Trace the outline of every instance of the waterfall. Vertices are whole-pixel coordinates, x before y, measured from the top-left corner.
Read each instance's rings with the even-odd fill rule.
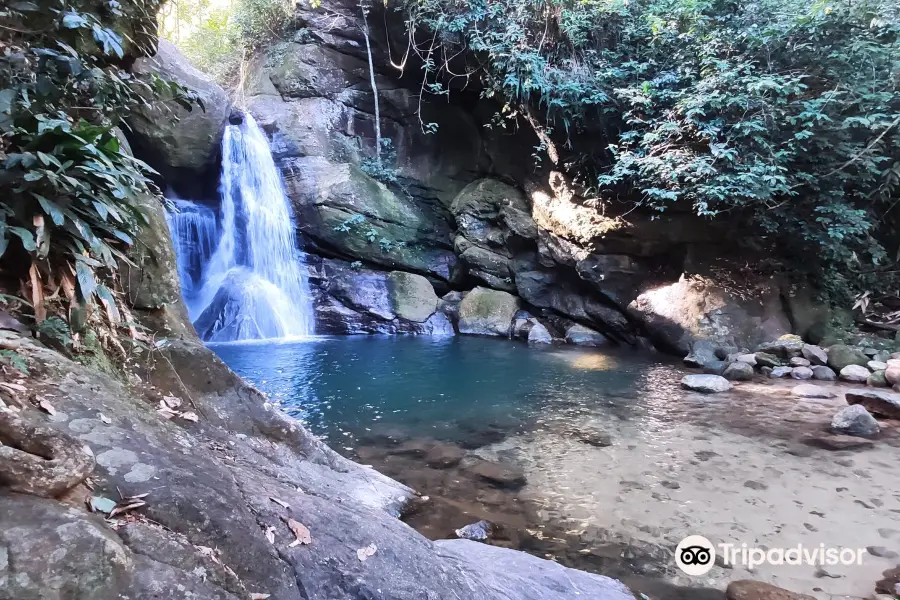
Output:
[[[301,255],[297,250],[294,221],[279,173],[272,157],[266,137],[250,115],[245,115],[241,125],[227,125],[222,145],[223,157],[220,190],[220,207],[218,220],[210,209],[182,200],[175,200],[176,212],[169,215],[169,224],[176,250],[183,292],[191,319],[202,339],[213,342],[308,336],[314,332],[313,314]]]

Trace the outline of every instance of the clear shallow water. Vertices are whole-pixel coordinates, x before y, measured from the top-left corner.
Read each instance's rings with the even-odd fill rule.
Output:
[[[212,346],[231,368],[254,383],[293,416],[303,421],[312,431],[340,450],[375,431],[427,436],[456,443],[484,431],[521,431],[532,425],[534,420],[551,412],[589,406],[607,411],[618,418],[655,419],[659,405],[659,377],[676,383],[679,371],[651,357],[630,352],[612,353],[587,352],[566,348],[532,348],[504,340],[464,337],[360,336],[277,343],[227,344]]]
[[[728,394],[706,396],[679,389],[684,370],[664,357],[627,351],[583,350],[566,347],[534,348],[505,340],[467,337],[444,338],[359,336],[275,343],[260,342],[212,346],[236,372],[247,378],[338,451],[406,483],[428,498],[404,519],[429,538],[453,537],[455,529],[485,518],[501,527],[491,543],[521,549],[579,568],[618,577],[653,599],[720,599],[729,580],[755,578],[823,599],[868,597],[879,574],[897,561],[868,555],[862,566],[828,567],[826,576],[809,565],[715,568],[700,580],[676,571],[670,553],[686,535],[701,534],[716,543],[762,545],[769,548],[825,545],[853,548],[880,546],[900,553],[900,495],[892,486],[900,474],[896,456],[898,436],[889,423],[874,449],[830,452],[803,443],[808,436],[822,435],[836,410],[845,405],[840,384],[829,385],[838,396],[828,400],[798,400],[789,393],[794,382],[769,380],[742,384]],[[523,485],[494,485],[472,468],[484,460],[512,469],[524,477]],[[456,462],[434,461],[438,458],[456,454]]]

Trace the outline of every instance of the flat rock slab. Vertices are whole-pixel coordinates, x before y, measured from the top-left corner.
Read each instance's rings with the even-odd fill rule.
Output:
[[[803,440],[805,444],[818,448],[832,451],[868,449],[875,445],[872,441],[857,437],[846,435],[833,435],[824,434],[810,437]]]
[[[836,395],[826,388],[812,384],[801,384],[796,386],[791,390],[791,394],[800,398],[823,399],[834,398]]]
[[[681,381],[681,386],[687,389],[703,393],[716,393],[725,392],[731,390],[733,386],[726,378],[717,375],[702,374],[698,375],[687,375]]]
[[[900,394],[893,392],[871,389],[863,390],[851,390],[846,392],[845,397],[848,404],[860,404],[866,408],[870,413],[890,418],[900,419]]]
[[[741,580],[730,583],[726,590],[726,600],[814,600],[813,597],[783,589],[764,582],[747,580]]]
[[[494,485],[501,487],[514,489],[522,487],[527,482],[524,473],[520,470],[514,467],[477,458],[473,458],[463,463],[463,467],[469,472]]]

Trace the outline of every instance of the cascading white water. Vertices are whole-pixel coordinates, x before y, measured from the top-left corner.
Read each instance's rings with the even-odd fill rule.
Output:
[[[280,176],[271,154],[266,137],[250,115],[245,115],[241,125],[227,125],[223,141],[223,161],[220,190],[221,202],[219,226],[213,229],[221,232],[214,250],[207,253],[206,239],[212,211],[189,202],[175,201],[179,212],[169,216],[170,228],[175,243],[184,294],[190,315],[200,336],[206,341],[217,342],[307,336],[315,332],[308,289],[303,273],[302,255],[297,251],[293,219]]]

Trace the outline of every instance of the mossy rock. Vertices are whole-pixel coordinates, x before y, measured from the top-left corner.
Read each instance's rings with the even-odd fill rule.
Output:
[[[459,311],[459,331],[464,334],[501,336],[507,336],[514,317],[520,306],[520,299],[508,293],[481,287],[477,287],[465,296],[460,304]]]
[[[828,362],[828,366],[838,373],[846,366],[853,365],[865,366],[870,359],[865,354],[859,350],[843,344],[837,344],[829,347]]]
[[[391,305],[396,315],[403,319],[421,323],[426,321],[437,309],[438,298],[430,282],[424,276],[400,271],[394,271],[388,274],[388,288]]]

